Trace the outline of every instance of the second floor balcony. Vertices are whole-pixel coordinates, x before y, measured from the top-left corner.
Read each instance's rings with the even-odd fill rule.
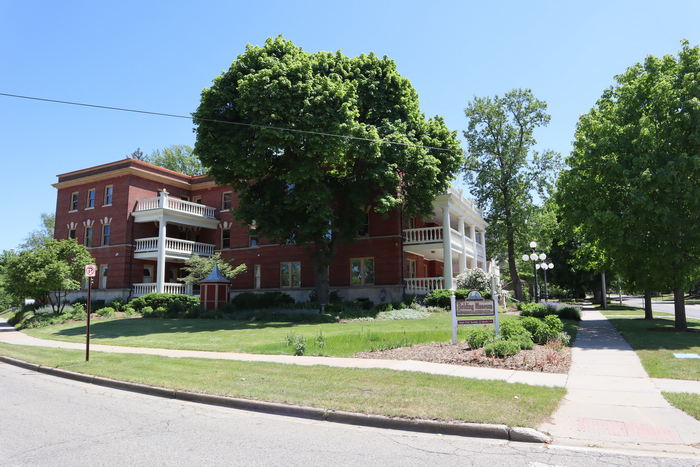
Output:
[[[196,254],[196,255],[208,257],[213,255],[215,250],[216,245],[192,241],[166,237],[164,246],[166,259],[186,259]],[[134,258],[144,259],[157,260],[159,249],[159,241],[158,237],[135,239]]]
[[[213,229],[217,228],[218,220],[216,217],[216,208],[198,203],[188,201],[169,196],[168,191],[161,191],[159,196],[148,198],[138,200],[135,208],[132,214],[134,217],[135,222],[147,222],[163,220],[175,223]]]

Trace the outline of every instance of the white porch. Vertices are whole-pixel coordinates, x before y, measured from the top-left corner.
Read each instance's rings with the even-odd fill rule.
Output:
[[[186,259],[195,254],[208,257],[213,255],[215,251],[215,245],[211,244],[173,238],[165,237],[164,241],[165,259]],[[134,258],[140,259],[157,260],[160,247],[160,242],[159,237],[149,237],[135,240]]]

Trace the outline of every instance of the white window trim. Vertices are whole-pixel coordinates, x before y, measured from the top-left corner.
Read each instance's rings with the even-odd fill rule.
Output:
[[[375,285],[376,281],[376,265],[374,257],[357,257],[353,258],[350,258],[349,264],[350,276],[350,286],[354,286]],[[360,266],[360,275],[362,282],[358,283],[357,284],[353,283],[353,276],[352,263],[357,260],[361,261]],[[374,277],[372,282],[365,282],[366,261],[371,259],[374,264],[374,270],[373,275]]]
[[[286,261],[284,262],[280,262],[280,288],[301,288],[301,261]],[[282,283],[282,265],[284,264],[288,265],[288,271],[289,285],[283,286]],[[295,263],[299,265],[299,284],[297,285],[293,284],[293,280],[292,267]]]
[[[103,196],[103,203],[105,202],[107,195],[106,197],[107,192],[107,188],[111,188],[112,190],[110,203],[108,204],[103,204],[102,207],[105,207],[112,206],[113,202],[114,189],[113,185],[107,185],[104,187]]]

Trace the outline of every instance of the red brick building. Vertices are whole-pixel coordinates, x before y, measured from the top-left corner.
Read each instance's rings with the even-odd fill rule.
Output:
[[[185,293],[189,288],[178,280],[185,260],[194,254],[209,256],[217,252],[239,264],[247,264],[247,272],[235,278],[232,285],[232,294],[248,291],[282,290],[300,300],[306,300],[314,287],[314,264],[304,246],[275,244],[258,235],[254,226],[243,225],[233,220],[230,208],[238,202],[230,187],[219,186],[208,176],[189,176],[134,159],[123,160],[58,175],[55,238],[74,238],[88,247],[98,266],[95,296],[99,298],[132,297],[155,291]],[[404,294],[419,294],[435,288],[451,287],[453,275],[467,268],[488,268],[484,245],[485,224],[479,209],[457,191],[451,190],[436,200],[434,214],[427,219],[403,218],[398,210],[386,215],[369,213],[367,226],[359,233],[355,243],[340,246],[330,269],[330,287],[346,299],[368,298],[376,302],[400,300]]]

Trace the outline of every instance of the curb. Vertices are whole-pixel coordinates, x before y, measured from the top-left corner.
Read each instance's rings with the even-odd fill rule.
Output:
[[[315,408],[197,393],[177,390],[99,377],[31,363],[5,356],[0,356],[0,361],[29,370],[86,383],[160,397],[250,411],[345,424],[408,431],[472,437],[500,439],[522,442],[541,443],[550,443],[553,439],[548,435],[532,428],[512,427],[501,424],[453,423],[418,419],[414,420]]]

